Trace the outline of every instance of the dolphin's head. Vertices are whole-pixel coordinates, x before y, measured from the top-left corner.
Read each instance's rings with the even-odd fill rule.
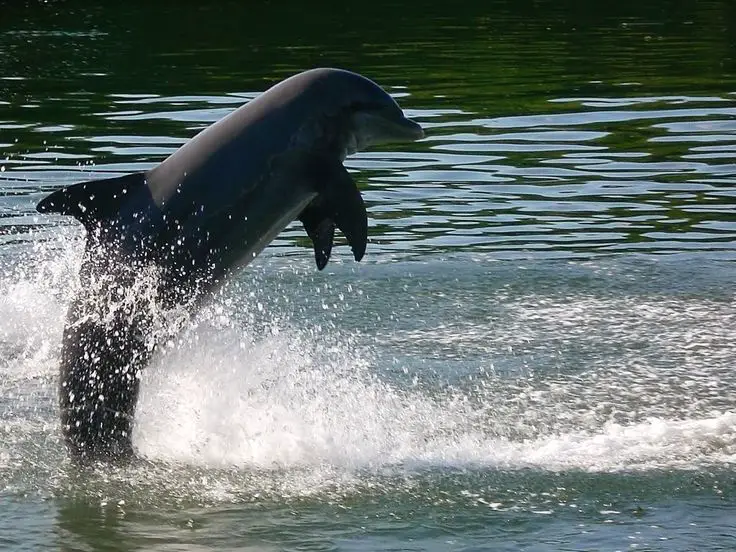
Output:
[[[324,149],[328,149],[341,158],[374,145],[418,140],[425,135],[419,124],[407,118],[394,99],[370,79],[349,71],[337,69],[313,69],[291,78],[303,81],[304,98],[310,102],[312,115],[303,129],[307,136],[301,136]]]

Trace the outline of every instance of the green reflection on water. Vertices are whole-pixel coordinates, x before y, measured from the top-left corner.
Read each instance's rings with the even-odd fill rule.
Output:
[[[648,250],[678,250],[682,234],[696,234],[704,222],[715,222],[700,242],[721,241],[728,250],[734,240],[731,215],[736,133],[733,125],[707,132],[693,143],[693,125],[733,120],[736,55],[736,6],[730,0],[595,3],[497,0],[481,4],[390,2],[384,0],[308,8],[297,2],[151,3],[139,1],[98,7],[75,1],[5,5],[0,30],[0,158],[8,157],[1,194],[23,195],[79,179],[78,166],[124,172],[148,168],[163,159],[178,143],[285,76],[313,66],[342,66],[367,74],[396,94],[401,104],[426,125],[430,140],[401,148],[424,159],[427,170],[415,171],[408,158],[384,149],[384,159],[397,158],[392,168],[361,166],[359,180],[374,211],[373,235],[378,248],[403,251],[408,244],[428,250],[456,249],[601,251],[651,242]],[[30,214],[38,193],[27,200],[1,201],[4,217]],[[390,181],[396,176],[417,185],[413,199],[404,196]],[[485,156],[485,160],[470,163],[448,156],[452,153]],[[278,243],[306,245],[303,236],[291,233]],[[438,184],[451,193],[438,205]],[[551,131],[572,133],[567,141],[558,141]],[[666,126],[668,120],[682,121],[686,130]],[[467,226],[488,230],[470,238]],[[30,222],[13,218],[13,232]],[[594,233],[584,236],[579,225],[592,225]],[[531,185],[518,192],[510,184]],[[697,150],[720,145],[722,151]],[[508,220],[498,214],[518,214]]]

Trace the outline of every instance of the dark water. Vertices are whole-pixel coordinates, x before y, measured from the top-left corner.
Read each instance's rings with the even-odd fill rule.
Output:
[[[736,548],[736,489],[735,262],[736,248],[736,4],[728,0],[599,3],[494,1],[479,5],[370,2],[319,7],[298,3],[122,3],[95,7],[78,2],[0,4],[0,548],[86,550],[730,550]],[[83,232],[72,220],[34,214],[35,202],[66,183],[150,168],[206,126],[284,77],[314,66],[344,66],[382,83],[426,130],[427,138],[419,143],[358,154],[348,160],[369,209],[371,242],[361,265],[341,246],[324,274],[314,269],[308,240],[299,226],[291,226],[174,341],[163,348],[144,375],[135,441],[143,460],[134,467],[79,470],[68,463],[59,437],[55,393],[60,336],[81,253]]]

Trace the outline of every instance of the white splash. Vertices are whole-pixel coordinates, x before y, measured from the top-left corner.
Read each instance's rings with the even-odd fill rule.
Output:
[[[728,397],[735,385],[728,368],[733,354],[733,302],[713,302],[695,295],[665,299],[497,293],[491,300],[464,281],[453,280],[452,290],[438,279],[449,309],[471,301],[476,309],[496,307],[493,318],[460,318],[445,324],[438,299],[418,312],[431,317],[419,330],[392,319],[393,336],[379,338],[337,330],[345,313],[334,304],[335,325],[316,326],[309,313],[285,309],[304,298],[304,277],[284,278],[276,295],[265,274],[255,271],[248,298],[234,293],[220,298],[177,338],[161,347],[143,376],[134,442],[140,453],[151,460],[206,469],[233,468],[244,472],[301,473],[291,479],[292,492],[301,493],[329,478],[360,478],[363,472],[398,473],[406,470],[467,468],[609,471],[664,469],[689,469],[736,464],[736,414]],[[66,306],[74,290],[81,250],[78,238],[69,238],[48,245],[38,244],[27,260],[0,274],[0,412],[0,466],[24,467],[31,459],[52,465],[65,456],[59,437],[55,396],[56,372]],[[384,361],[398,352],[404,359],[462,361],[473,382],[429,385],[410,376],[422,366],[409,367],[409,378],[395,377],[403,365]],[[384,281],[363,273],[361,287],[374,286],[373,302],[392,299],[378,294]],[[489,359],[495,364],[523,362],[530,369],[517,372],[488,369]],[[584,371],[555,372],[573,357],[589,363]],[[289,270],[282,265],[273,275]]]
[[[667,468],[694,469],[706,463],[736,463],[736,413],[724,412],[696,419],[653,418],[638,422],[632,417],[624,423],[590,421],[596,404],[581,405],[561,388],[580,389],[574,380],[538,386],[535,381],[509,382],[499,378],[467,391],[456,388],[428,390],[378,377],[370,354],[337,334],[318,340],[313,332],[289,328],[259,337],[232,320],[215,324],[205,321],[187,332],[175,347],[160,355],[144,375],[135,441],[140,452],[148,458],[204,466],[255,469],[329,469],[347,472],[393,468],[484,467],[494,469],[534,468],[548,470],[616,471]],[[622,382],[610,381],[614,389]]]

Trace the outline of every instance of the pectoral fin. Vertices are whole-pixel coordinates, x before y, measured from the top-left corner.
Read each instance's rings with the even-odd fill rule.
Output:
[[[316,263],[319,270],[322,270],[326,266],[330,256],[333,244],[335,223],[329,216],[322,206],[318,203],[311,204],[300,214],[299,219],[303,224],[308,235],[313,243]]]
[[[355,183],[345,168],[338,162],[339,169],[335,169],[335,176],[327,182],[323,193],[325,205],[331,213],[335,223],[345,236],[352,250],[355,260],[360,261],[363,257],[367,248],[368,224],[366,208],[362,197]]]
[[[339,228],[346,238],[356,261],[360,261],[364,255],[367,244],[367,212],[361,195],[354,181],[339,161],[330,162],[322,160],[322,162],[312,164],[310,175],[319,194],[304,210],[299,217],[314,245],[317,266],[321,271],[326,265],[332,249],[335,226]]]

